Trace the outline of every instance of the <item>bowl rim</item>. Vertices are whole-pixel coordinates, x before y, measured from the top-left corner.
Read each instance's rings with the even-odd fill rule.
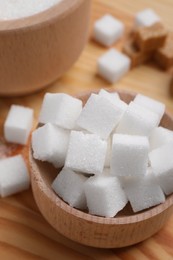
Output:
[[[30,142],[29,153],[29,157],[30,164],[32,171],[31,171],[34,175],[34,179],[39,187],[39,189],[43,191],[50,201],[62,210],[71,215],[80,219],[91,222],[97,224],[97,223],[101,224],[110,225],[121,225],[127,224],[127,225],[140,222],[156,216],[160,214],[167,209],[173,205],[173,193],[165,197],[165,202],[136,213],[132,215],[126,216],[105,217],[93,215],[72,207],[61,199],[53,190],[50,185],[47,184],[40,173],[38,165],[39,161],[42,165],[44,163],[33,158],[32,154],[33,154],[32,148]],[[106,91],[112,92],[116,92],[121,95],[126,94],[132,96],[136,95],[137,93],[133,91],[114,89],[110,88]],[[75,97],[81,98],[88,95],[92,93],[98,93],[98,88],[97,90],[87,91],[80,93]],[[166,110],[164,114],[165,115],[173,122],[173,118]]]
[[[15,19],[4,20],[0,20],[0,34],[5,34],[11,32],[17,32],[22,30],[20,29],[28,29],[28,30],[34,27],[40,28],[40,26],[41,26],[48,23],[49,24],[56,21],[63,19],[71,13],[72,13],[74,9],[78,8],[82,2],[86,1],[84,0],[72,0],[74,1],[68,0],[64,0],[60,2],[55,4],[49,8],[45,10],[30,16],[23,17]]]

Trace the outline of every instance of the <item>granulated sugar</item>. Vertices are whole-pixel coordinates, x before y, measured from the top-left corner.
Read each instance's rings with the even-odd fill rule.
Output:
[[[21,18],[30,16],[35,14],[46,10],[47,9],[48,9],[54,5],[59,3],[63,1],[64,0],[36,0],[12,0],[0,0],[0,20],[8,20]]]

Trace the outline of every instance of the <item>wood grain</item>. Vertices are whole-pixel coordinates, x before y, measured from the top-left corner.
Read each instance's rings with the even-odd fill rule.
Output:
[[[162,259],[169,260],[173,259],[173,215],[162,230],[151,238],[137,245],[121,249],[115,249],[111,250],[105,249],[95,249],[80,245],[65,238],[55,231],[43,218],[36,207],[31,190],[19,194],[5,199],[0,199],[0,250],[2,259],[97,259],[101,260],[114,259],[133,260]],[[26,97],[4,98],[0,98],[0,116],[1,134],[4,120],[11,104],[15,103],[32,107],[35,109],[35,124],[43,96],[46,91],[53,92],[64,92],[75,95],[82,91],[112,86],[103,80],[96,75],[96,61],[98,56],[105,52],[105,48],[90,40],[81,56],[75,64],[61,79],[53,84],[43,91]],[[146,66],[141,66],[131,71],[120,81],[113,85],[114,89],[125,89],[140,92],[160,100],[166,104],[167,110],[173,114],[173,101],[169,95],[168,89],[170,80],[170,75],[160,70],[154,64],[149,64]],[[133,0],[129,1],[125,0],[93,0],[91,26],[91,31],[93,22],[95,19],[108,12],[116,16],[125,22],[128,33],[132,25],[133,17],[134,13],[146,7],[153,7],[162,18],[167,28],[171,29],[173,21],[172,11],[173,9],[173,2],[169,0]],[[114,46],[121,49],[125,37]]]

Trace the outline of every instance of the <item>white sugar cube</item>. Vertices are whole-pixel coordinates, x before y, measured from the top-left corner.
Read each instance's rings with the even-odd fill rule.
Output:
[[[98,176],[90,177],[85,183],[84,187],[89,213],[101,216],[110,217],[114,217],[118,212],[124,208],[127,202],[127,199],[118,179],[119,178],[106,176],[101,175],[103,176]]]
[[[173,143],[170,143],[153,150],[149,153],[149,158],[151,166],[155,175],[158,179],[160,185],[166,195],[168,195],[173,192]]]
[[[129,70],[131,61],[129,57],[122,53],[114,49],[111,49],[108,51],[99,58],[97,62],[98,72],[98,74],[111,83],[113,83],[117,81],[123,77]]]
[[[69,140],[70,132],[57,126],[50,123],[48,123],[43,126],[35,130],[32,134],[32,142],[33,156],[34,158],[42,161],[46,161],[51,163],[56,167],[62,167],[64,164],[66,156]]]
[[[109,92],[104,89],[100,89],[99,93],[98,94],[98,95],[106,98],[111,102],[114,104],[117,100],[120,100],[119,94],[116,92]]]
[[[163,145],[167,144],[171,142],[173,143],[173,131],[170,130],[166,128],[159,126],[161,127],[158,127],[154,128],[154,129],[151,133],[150,137],[149,138],[150,146],[150,150],[156,149],[157,148]]]
[[[101,174],[103,170],[106,155],[107,145],[106,141],[101,140],[97,135],[93,134],[86,134],[80,131],[71,131],[68,149],[65,163],[65,167],[70,168],[73,170],[90,174]]]
[[[5,197],[20,192],[29,188],[30,184],[30,180],[28,170],[24,160],[22,156],[20,155],[19,155],[11,157],[0,160],[0,193],[2,197]]]
[[[75,126],[76,120],[81,112],[82,110],[82,101],[69,95],[60,93],[55,94],[49,93],[47,93],[44,97],[39,117],[39,122],[42,123],[52,123],[57,125],[63,128],[69,129],[73,129]]]
[[[158,101],[143,95],[139,94],[137,94],[133,101],[137,104],[141,105],[142,106],[143,106],[151,111],[152,111],[158,114],[159,118],[159,122],[160,121],[165,111],[165,105],[162,103]]]
[[[32,127],[33,119],[33,109],[30,108],[17,105],[12,105],[7,116],[4,126],[4,131],[5,139],[9,142],[21,144],[26,144]]]
[[[161,18],[160,20],[160,17],[154,12],[155,11],[149,8],[145,9],[137,13],[135,17],[135,26],[150,26],[156,23],[160,22]]]
[[[110,14],[106,14],[108,15],[105,15],[96,21],[94,25],[94,36],[95,40],[102,44],[106,46],[109,46],[116,42],[122,36],[124,32],[124,25],[122,22],[111,15]]]
[[[145,176],[141,177],[132,177],[126,178],[125,182],[124,183],[124,188],[125,192],[134,212],[137,212],[151,207],[164,202],[165,198],[164,194],[162,190],[158,184],[156,179],[154,175],[151,170],[149,168]]]
[[[92,133],[94,133],[98,135],[103,139],[107,139],[114,128],[116,127],[120,120],[124,111],[123,109],[110,102],[108,102],[107,98],[94,94],[91,94],[80,115],[77,121],[77,125],[87,130]]]
[[[154,128],[158,126],[159,122],[159,119],[158,114],[155,113],[149,110],[144,107],[137,104],[131,101],[121,120],[116,130],[117,133],[128,134],[134,135],[138,135],[149,136],[149,135]]]
[[[110,136],[107,141],[107,150],[106,154],[105,163],[104,167],[110,167],[110,162],[112,150],[112,139]]]
[[[118,107],[124,111],[126,110],[128,106],[125,102],[121,100],[118,94],[119,93],[113,92],[112,93],[107,91],[103,89],[101,89],[98,94],[98,95],[106,98],[113,104],[117,106],[115,107]]]
[[[118,134],[114,134],[113,137],[112,151],[111,164],[111,175],[122,176],[141,176],[145,175],[147,167],[148,161],[149,142],[147,137],[143,136],[127,135]]]
[[[52,185],[53,190],[66,202],[71,206],[74,207],[81,209],[86,209],[86,200],[84,190],[84,184],[88,178],[83,175],[79,173],[75,173],[75,172],[69,169],[62,169],[62,170],[57,176],[53,182]]]

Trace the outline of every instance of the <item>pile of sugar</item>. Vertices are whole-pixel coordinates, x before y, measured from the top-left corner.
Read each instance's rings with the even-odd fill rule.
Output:
[[[54,5],[59,3],[63,1],[63,0],[19,0],[0,0],[0,20],[8,20],[17,19],[30,16],[46,10],[50,8]]]
[[[47,93],[44,98],[40,113],[39,120],[43,125],[34,131],[32,137],[33,158],[52,163],[56,168],[63,167],[51,185],[53,190],[66,202],[71,206],[81,209],[88,209],[89,213],[101,216],[110,217],[114,217],[129,201],[134,212],[140,211],[164,202],[166,196],[173,192],[173,161],[171,158],[173,151],[173,132],[159,125],[165,110],[165,105],[160,102],[139,94],[128,105],[121,99],[117,93],[110,93],[103,89],[97,94],[91,94],[83,107],[81,100],[62,93],[53,94]]]

